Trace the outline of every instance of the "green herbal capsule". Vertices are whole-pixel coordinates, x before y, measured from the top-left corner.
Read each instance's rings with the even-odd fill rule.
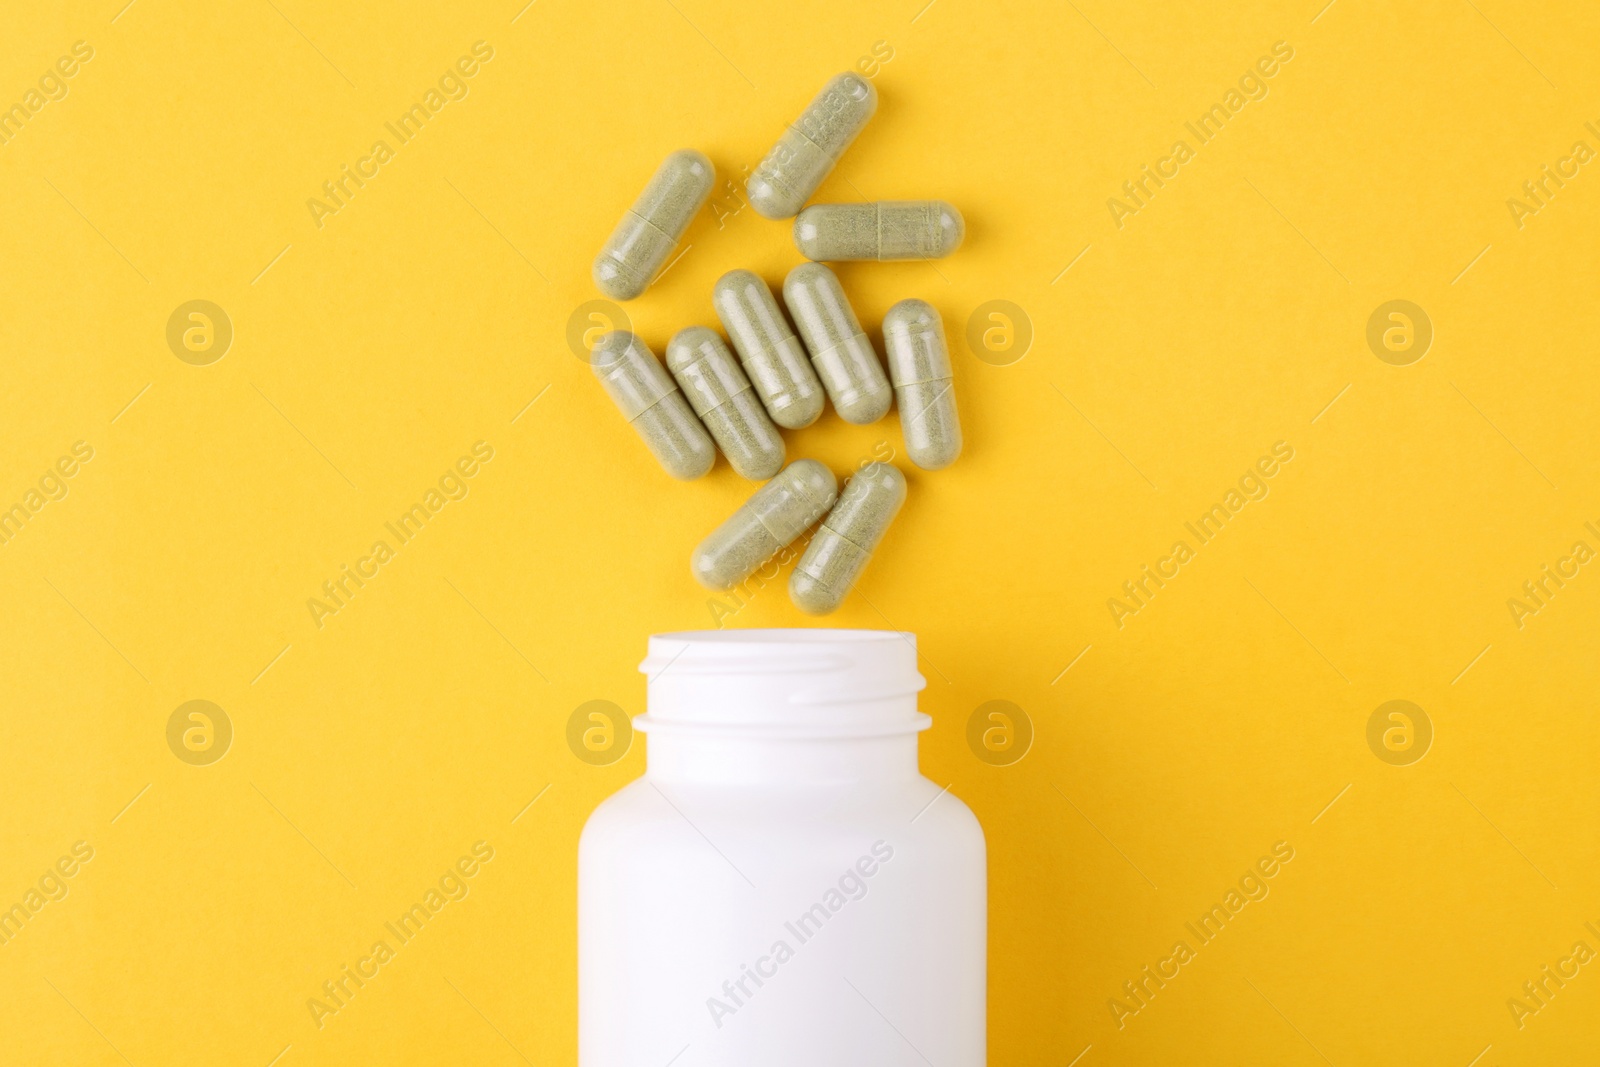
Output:
[[[771,219],[789,218],[798,213],[877,109],[877,92],[869,81],[850,71],[832,78],[801,115],[787,130],[747,179],[746,188],[752,205],[759,214]]]
[[[715,459],[715,447],[670,376],[643,342],[628,331],[611,331],[602,337],[592,353],[592,370],[623,415],[637,431],[669,475],[685,480],[699,477],[710,471]]]
[[[593,265],[593,279],[598,288],[612,299],[629,300],[639,296],[653,281],[690,222],[709,197],[714,179],[714,169],[709,159],[697,150],[685,149],[670,154],[651,179],[642,194],[618,224]]]
[[[931,471],[947,467],[959,457],[963,442],[953,388],[952,371],[942,321],[936,309],[920,299],[906,299],[894,305],[883,319],[883,335],[890,377],[894,387],[907,451],[915,465]]]
[[[790,596],[797,607],[810,614],[828,614],[839,606],[868,561],[872,553],[900,509],[906,497],[906,481],[894,466],[874,461],[850,479],[840,497],[809,544],[790,578]]]
[[[784,283],[784,299],[810,353],[811,361],[836,410],[845,421],[856,424],[873,423],[887,413],[893,394],[877,357],[833,271],[821,263],[804,263],[791,270]]]
[[[691,570],[697,580],[713,590],[728,590],[777,555],[827,512],[837,498],[837,483],[832,471],[813,459],[799,459],[761,488],[727,520],[703,540],[691,557]]]
[[[704,326],[693,326],[680,331],[667,345],[666,364],[697,415],[738,474],[758,481],[770,478],[783,466],[786,446],[763,409],[750,384],[719,335]]]
[[[958,249],[964,237],[964,220],[957,209],[944,201],[886,201],[861,204],[819,204],[806,208],[795,220],[793,234],[798,250],[810,260],[821,261],[934,259],[946,256]]]
[[[823,410],[825,394],[799,339],[795,336],[766,283],[749,270],[734,270],[720,277],[713,290],[713,304],[733,346],[772,420],[786,429],[798,429],[812,424]]]

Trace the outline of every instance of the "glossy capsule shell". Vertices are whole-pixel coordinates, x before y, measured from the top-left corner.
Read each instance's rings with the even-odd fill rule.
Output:
[[[888,412],[893,393],[876,354],[832,269],[820,263],[804,263],[791,270],[784,283],[784,300],[804,340],[813,365],[834,406],[844,420],[858,425],[875,422]]]
[[[795,220],[793,231],[795,243],[802,255],[814,261],[896,260],[941,258],[955,252],[964,238],[964,220],[957,209],[944,201],[885,201],[860,204],[818,204],[804,209]]]
[[[713,590],[729,590],[788,546],[832,507],[837,497],[837,482],[831,471],[817,460],[799,459],[761,488],[727,520],[703,540],[691,557],[691,572],[700,583]]]
[[[685,149],[669,154],[630,210],[625,213],[593,264],[593,281],[602,292],[615,300],[629,300],[641,295],[653,281],[690,222],[708,198],[714,181],[714,169],[709,159],[697,150]]]
[[[877,109],[877,92],[871,83],[855,73],[845,72],[831,79],[795,122],[791,124],[747,180],[746,187],[750,202],[758,213],[772,220],[793,217],[806,203]]]
[[[883,335],[890,377],[895,393],[907,452],[916,466],[929,470],[939,470],[952,464],[960,454],[963,442],[953,387],[953,374],[941,318],[935,308],[920,299],[907,299],[893,305],[883,320]]]
[[[790,576],[790,597],[797,607],[810,614],[827,614],[839,607],[903,504],[907,490],[904,476],[892,465],[876,461],[863,468],[849,480],[837,503],[833,506]]]
[[[685,480],[699,477],[710,471],[715,459],[715,446],[670,376],[643,342],[627,330],[605,333],[593,351],[592,369],[610,397],[670,475]]]
[[[745,370],[773,422],[787,429],[798,429],[814,423],[824,408],[825,393],[800,341],[791,328],[764,280],[748,270],[733,270],[722,276],[713,287],[713,305]]]
[[[670,340],[666,352],[666,365],[694,411],[737,473],[751,480],[766,480],[782,469],[786,447],[733,356],[718,334],[704,326],[692,326],[681,331]]]

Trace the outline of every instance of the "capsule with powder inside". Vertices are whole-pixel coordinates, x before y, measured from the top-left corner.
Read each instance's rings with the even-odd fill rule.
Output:
[[[937,470],[949,466],[959,457],[963,442],[953,388],[953,374],[941,319],[936,309],[920,299],[906,299],[894,305],[883,319],[883,334],[890,378],[894,387],[907,452],[914,463],[925,470]]]
[[[827,614],[836,609],[845,598],[903,504],[907,493],[904,476],[892,465],[874,461],[852,477],[793,571],[789,585],[791,598],[797,607],[810,614]]]
[[[747,180],[746,188],[751,204],[758,213],[769,219],[789,218],[798,213],[876,111],[878,94],[870,82],[851,71],[833,77],[777,142]]]
[[[743,506],[702,541],[691,556],[691,571],[700,583],[716,591],[730,589],[793,542],[834,504],[837,493],[836,479],[830,470],[818,461],[801,458],[757,491]]]
[[[752,480],[766,480],[778,472],[785,458],[785,445],[760,403],[748,381],[719,335],[704,326],[691,326],[677,333],[667,345],[666,364],[694,411],[737,473]]]
[[[709,197],[714,179],[714,169],[709,159],[697,150],[685,149],[669,154],[631,209],[626,212],[593,264],[592,277],[598,288],[612,299],[629,300],[639,296],[653,281],[690,222]]]
[[[844,420],[856,424],[873,423],[887,413],[893,394],[874,350],[833,271],[822,263],[804,263],[790,270],[784,284],[784,300],[804,340],[813,365],[834,406]]]
[[[733,270],[720,277],[713,289],[713,305],[727,334],[772,421],[789,430],[811,425],[823,410],[825,395],[798,337],[793,332],[764,280],[749,270]]]
[[[715,461],[715,447],[677,386],[646,345],[629,331],[612,331],[601,337],[592,354],[592,370],[627,421],[634,427],[663,467],[674,477],[685,480],[700,477],[709,471]]]
[[[960,245],[964,236],[964,219],[955,207],[943,201],[886,201],[877,203],[812,205],[800,213],[793,226],[794,240],[800,252],[810,260],[825,261],[936,259],[952,254]]]

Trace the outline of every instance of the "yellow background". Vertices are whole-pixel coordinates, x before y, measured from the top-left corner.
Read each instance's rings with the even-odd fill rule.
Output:
[[[0,505],[10,507],[78,440],[95,454],[0,552],[0,906],[11,906],[78,840],[95,854],[0,952],[0,1061],[18,1064],[572,1063],[575,1047],[574,846],[588,811],[643,769],[643,742],[607,768],[581,764],[564,741],[571,711],[592,698],[643,711],[640,661],[650,632],[712,625],[708,597],[688,577],[688,551],[750,491],[723,463],[704,481],[678,485],[657,468],[564,340],[598,246],[667,151],[700,147],[735,185],[824,81],[879,49],[880,110],[818,198],[947,198],[967,215],[967,245],[940,263],[839,268],[869,333],[897,298],[930,299],[950,334],[968,451],[950,471],[910,473],[909,504],[834,624],[915,630],[927,679],[923,770],[972,805],[988,833],[991,881],[990,1049],[992,1063],[1554,1064],[1591,1058],[1600,1036],[1600,964],[1590,963],[1520,1029],[1506,1002],[1600,926],[1594,705],[1600,566],[1590,563],[1519,629],[1506,604],[1600,522],[1595,337],[1600,178],[1592,161],[1519,229],[1506,202],[1600,126],[1600,20],[1582,4],[1468,1],[1204,4],[855,2],[820,10],[688,0],[324,4],[295,0],[9,5],[0,98],[9,108],[79,39],[95,56],[2,148]],[[675,266],[627,312],[656,352],[680,326],[712,322],[711,283],[741,265],[776,283],[798,259],[788,234],[720,186]],[[306,1005],[480,839],[496,852],[452,903],[319,1030]],[[495,457],[348,605],[317,628],[306,605],[479,440]],[[1146,607],[1117,627],[1107,604],[1279,440],[1295,457]],[[1269,887],[1119,1030],[1107,1005],[1280,840],[1296,851]],[[787,441],[843,473],[885,446],[904,459],[896,418],[855,428],[830,415]],[[1409,367],[1381,362],[1365,342],[1368,316],[1394,298],[1420,304],[1435,329],[1431,350]],[[967,718],[991,698],[1023,707],[1037,736],[1020,763],[992,767],[967,748]],[[167,348],[167,318],[194,298],[223,307],[236,335],[221,361],[194,367]],[[990,366],[963,341],[969,315],[994,298],[1023,308],[1035,337],[1020,362]],[[1367,719],[1391,698],[1422,707],[1435,735],[1425,759],[1394,767],[1368,749]],[[189,766],[167,746],[168,717],[193,698],[224,708],[235,737],[219,763]],[[384,131],[480,40],[494,55],[409,145]],[[1206,146],[1184,130],[1280,40],[1294,55]],[[1105,202],[1182,137],[1196,155],[1119,230]],[[319,229],[306,202],[382,138],[396,156]],[[727,624],[806,624],[774,583]]]

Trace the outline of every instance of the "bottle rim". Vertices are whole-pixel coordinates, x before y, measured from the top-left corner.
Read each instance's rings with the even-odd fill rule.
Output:
[[[640,729],[671,727],[773,737],[863,737],[915,732],[928,728],[932,720],[917,711],[916,696],[927,684],[917,669],[916,635],[903,631],[823,628],[782,628],[674,632],[651,636],[648,654],[638,669],[647,676],[647,713],[633,720]]]

